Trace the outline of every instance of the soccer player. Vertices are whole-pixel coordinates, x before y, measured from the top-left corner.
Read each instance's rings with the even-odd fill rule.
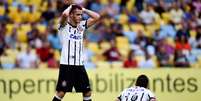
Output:
[[[99,20],[100,16],[100,15],[95,12],[92,11],[81,7],[79,5],[73,4],[68,7],[62,14],[60,21],[60,25],[59,26],[58,31],[62,45],[62,49],[60,62],[59,75],[57,84],[56,89],[56,94],[53,99],[52,101],[61,101],[64,96],[66,92],[72,92],[72,88],[74,87],[77,93],[78,92],[82,92],[83,94],[83,101],[92,101],[91,98],[91,90],[88,76],[84,67],[83,46],[83,35],[85,30],[89,27],[93,25]],[[86,20],[82,20],[82,14],[85,13],[89,15],[89,18]]]
[[[148,85],[149,81],[147,76],[145,75],[140,75],[137,79],[135,86],[125,89],[116,100],[117,101],[156,101],[156,99],[153,93],[148,89]]]

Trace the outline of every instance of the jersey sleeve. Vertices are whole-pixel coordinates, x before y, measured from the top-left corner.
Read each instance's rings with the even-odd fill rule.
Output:
[[[125,92],[128,90],[126,89],[124,90],[123,90],[117,98],[118,99],[120,100],[118,101],[122,101],[123,96],[124,98]]]
[[[81,21],[80,25],[81,25],[83,29],[87,29],[88,28],[87,25],[87,20],[82,20],[84,21]]]
[[[149,101],[156,101],[156,98],[154,94],[149,90],[148,89],[148,93]]]
[[[57,27],[58,30],[62,30],[65,26],[63,26],[60,24],[58,24]]]

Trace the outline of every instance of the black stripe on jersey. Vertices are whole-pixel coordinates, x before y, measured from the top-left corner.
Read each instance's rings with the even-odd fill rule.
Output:
[[[88,28],[87,23],[88,20],[86,20],[85,23],[85,29],[87,29]]]
[[[73,25],[72,25],[69,21],[68,24],[74,28],[78,27]]]
[[[150,95],[148,93],[149,101],[151,100],[151,99]]]
[[[144,94],[144,92],[141,97],[140,101],[142,101]]]
[[[80,61],[81,55],[80,57],[81,53],[81,42],[79,42],[79,64],[80,66]]]
[[[121,101],[121,95],[118,97],[116,98],[120,101]]]
[[[69,39],[68,46],[68,66],[70,63],[70,41]]]
[[[76,34],[76,30],[74,30],[74,34]]]
[[[74,65],[76,65],[76,41],[75,41],[74,54]]]
[[[69,27],[69,32],[71,32],[71,28],[73,27]]]

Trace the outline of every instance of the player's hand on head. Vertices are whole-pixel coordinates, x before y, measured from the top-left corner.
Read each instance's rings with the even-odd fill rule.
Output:
[[[83,7],[82,6],[82,10],[85,11],[87,9]]]
[[[65,4],[69,5],[73,3],[73,0],[64,0],[64,4]]]

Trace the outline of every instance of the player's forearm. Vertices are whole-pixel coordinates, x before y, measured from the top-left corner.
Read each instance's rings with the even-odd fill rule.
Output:
[[[63,11],[62,16],[67,17],[69,16],[69,13],[72,7],[71,4],[68,8]]]
[[[93,11],[83,8],[83,11],[89,15],[92,19],[97,20],[100,18],[100,15],[97,13]]]
[[[70,9],[71,11],[72,6],[69,6],[68,8],[63,11],[60,21],[60,24],[63,25],[65,24],[69,15]]]

